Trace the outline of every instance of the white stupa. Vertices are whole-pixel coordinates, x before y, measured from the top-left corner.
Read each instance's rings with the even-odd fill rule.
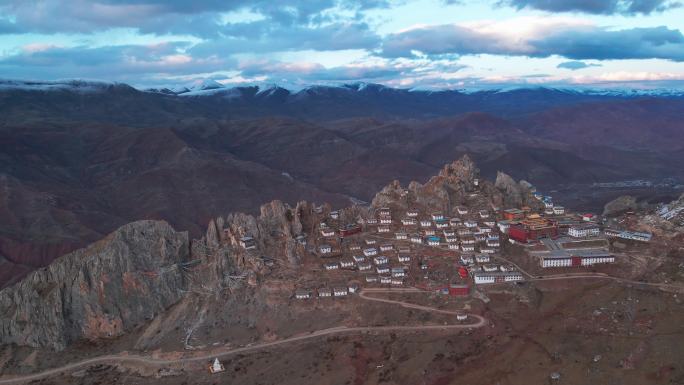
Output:
[[[219,358],[215,358],[212,365],[210,365],[209,369],[212,374],[219,373],[225,371],[225,367],[224,366],[218,359]]]

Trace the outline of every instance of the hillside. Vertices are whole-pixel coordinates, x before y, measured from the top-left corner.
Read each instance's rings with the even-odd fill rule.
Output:
[[[682,99],[675,95],[664,97],[585,93],[546,89],[477,92],[401,90],[378,86],[312,87],[296,92],[280,88],[260,89],[255,87],[229,89],[210,84],[188,91],[141,91],[123,84],[77,82],[37,84],[3,82],[0,91],[0,252],[4,272],[0,277],[1,286],[67,252],[95,241],[123,224],[140,219],[161,219],[197,237],[208,219],[218,212],[240,211],[255,212],[262,202],[277,199],[293,204],[302,199],[344,206],[352,199],[369,202],[374,193],[393,180],[423,182],[453,159],[467,153],[478,163],[484,176],[494,178],[498,170],[554,191],[570,206],[584,207],[590,201],[598,207],[616,196],[612,191],[593,191],[592,183],[646,178],[657,182],[664,178],[684,179],[681,125]],[[673,195],[669,192],[642,191],[642,197]]]

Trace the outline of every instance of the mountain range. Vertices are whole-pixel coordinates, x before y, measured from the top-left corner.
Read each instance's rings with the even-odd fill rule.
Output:
[[[424,181],[444,164],[467,153],[474,158],[485,176],[492,177],[500,170],[550,191],[557,190],[561,202],[579,209],[586,200],[575,199],[577,194],[587,194],[597,206],[613,197],[596,195],[591,183],[641,179],[657,180],[667,178],[684,181],[684,99],[679,92],[660,93],[583,91],[542,88],[470,92],[396,89],[374,84],[356,84],[341,86],[315,86],[293,91],[278,87],[226,87],[211,80],[172,89],[140,90],[122,83],[79,81],[36,82],[0,81],[0,285],[6,285],[58,256],[99,239],[125,223],[141,219],[164,219],[177,229],[198,235],[210,217],[234,211],[255,212],[262,203],[276,198],[291,203],[302,199],[341,206],[371,199],[374,193],[394,179],[406,184],[412,180]],[[564,192],[566,186],[573,186],[572,193]]]

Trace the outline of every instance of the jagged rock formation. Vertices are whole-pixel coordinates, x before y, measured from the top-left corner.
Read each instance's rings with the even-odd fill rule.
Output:
[[[283,251],[288,265],[297,266],[299,262],[297,237],[315,228],[314,219],[314,206],[306,202],[300,202],[293,208],[280,201],[273,201],[260,207],[260,215],[256,217],[241,213],[232,213],[225,217],[218,217],[210,221],[206,234],[203,238],[193,241],[193,255],[208,258],[214,257],[219,254],[223,256],[221,271],[250,269],[257,270],[261,267],[262,260],[258,258],[278,247]],[[249,253],[240,249],[240,239],[246,236],[253,237],[257,252]],[[275,257],[281,253],[274,253]]]
[[[102,240],[87,247],[61,257],[47,267],[31,273],[21,282],[0,292],[0,342],[37,347],[46,347],[61,350],[71,342],[80,339],[94,339],[118,336],[162,312],[181,298],[185,283],[184,278],[176,264],[188,261],[189,251],[188,233],[175,231],[166,222],[154,221],[138,221],[123,226]]]
[[[373,200],[371,206],[375,208],[394,204],[398,204],[407,207],[416,202],[436,210],[448,211],[452,208],[462,203],[468,193],[474,191],[479,175],[479,171],[469,157],[465,155],[460,159],[444,166],[437,176],[432,177],[427,183],[423,185],[415,181],[410,183],[407,189],[402,188],[399,182],[395,180],[378,193]]]
[[[495,183],[479,179],[479,171],[469,156],[465,155],[462,158],[444,166],[437,176],[433,177],[424,185],[414,181],[409,184],[405,190],[398,181],[394,181],[381,190],[374,198],[371,205],[374,208],[393,205],[398,205],[406,208],[416,203],[427,206],[432,209],[449,213],[456,207],[464,203],[470,194],[477,194],[487,198],[494,206],[520,207],[525,205],[539,207],[539,202],[532,196],[532,187],[528,182],[522,181],[518,183],[505,173],[499,172]]]
[[[503,198],[503,205],[507,207],[521,207],[523,200],[522,193],[520,190],[520,185],[514,181],[512,177],[504,173],[499,171],[494,184],[497,189],[502,192]]]

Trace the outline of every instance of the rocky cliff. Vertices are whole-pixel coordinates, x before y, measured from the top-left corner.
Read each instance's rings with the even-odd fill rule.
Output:
[[[463,204],[474,194],[488,200],[497,207],[520,207],[525,205],[538,206],[538,201],[533,198],[529,183],[523,181],[515,182],[511,176],[501,172],[497,173],[497,177],[495,183],[480,178],[479,170],[469,156],[465,155],[463,157],[443,167],[439,174],[431,178],[424,184],[413,181],[404,189],[398,181],[394,181],[381,190],[372,201],[372,207],[376,208],[391,205],[400,205],[406,208],[416,203],[432,209],[449,213],[456,207]]]
[[[58,350],[65,348],[70,342],[81,339],[94,339],[118,336],[162,312],[180,299],[186,283],[178,264],[187,261],[189,257],[189,241],[187,232],[176,232],[166,222],[152,221],[138,221],[123,226],[99,242],[61,257],[47,267],[33,272],[17,284],[0,291],[0,342],[37,347],[48,347]]]

